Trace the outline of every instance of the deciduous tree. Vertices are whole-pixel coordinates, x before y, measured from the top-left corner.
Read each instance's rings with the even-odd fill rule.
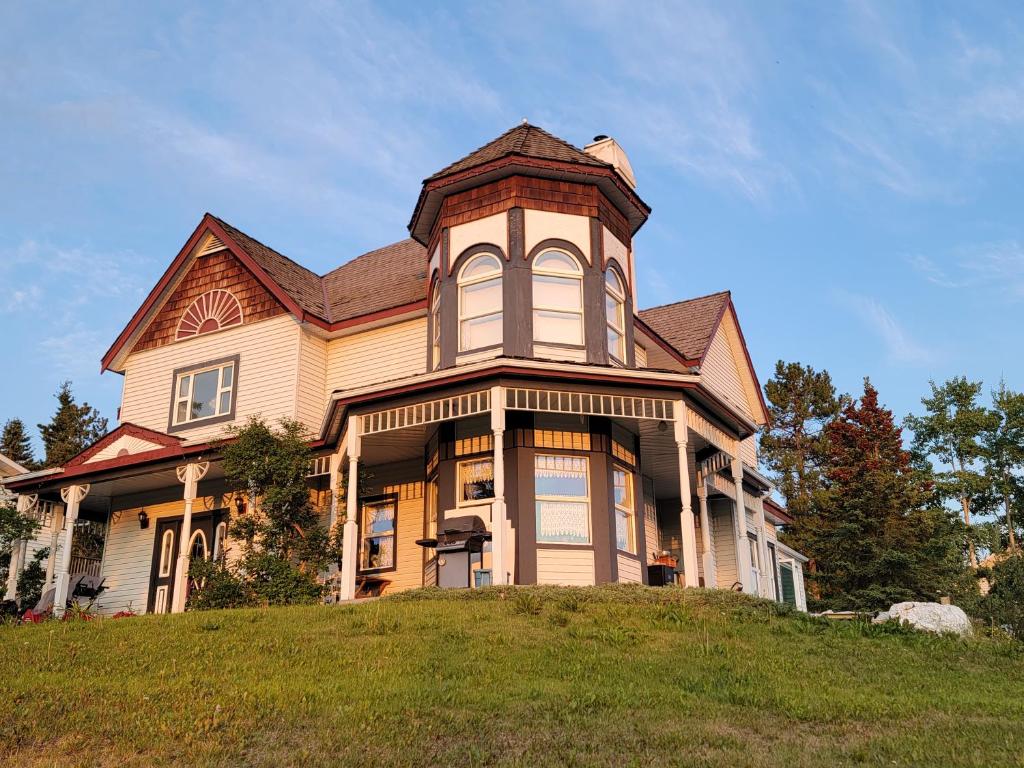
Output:
[[[982,435],[983,459],[986,475],[1003,507],[1008,549],[1014,552],[1018,547],[1016,528],[1020,518],[1014,511],[1024,499],[1024,429],[1024,394],[1007,389],[1005,382],[1001,382],[999,388],[992,393],[993,408],[992,413],[994,417],[990,426]]]

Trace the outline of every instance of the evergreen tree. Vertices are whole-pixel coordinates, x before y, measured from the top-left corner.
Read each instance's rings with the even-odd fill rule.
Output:
[[[952,591],[963,570],[960,531],[955,517],[943,508],[929,507],[931,492],[929,475],[913,464],[911,454],[903,448],[902,432],[889,410],[879,406],[877,390],[865,379],[863,397],[846,405],[839,417],[825,426],[826,448],[824,467],[827,495],[819,511],[818,524],[804,554],[814,557],[819,567],[811,577],[817,582],[822,600],[833,608],[883,608],[900,601],[920,599],[933,600]]]
[[[100,416],[99,412],[87,403],[77,404],[72,393],[70,382],[64,381],[55,396],[58,401],[58,407],[50,423],[38,425],[45,449],[45,467],[61,466],[101,437],[107,432],[107,419]]]
[[[780,361],[776,365],[774,376],[764,385],[769,406],[770,426],[761,434],[760,449],[761,457],[786,501],[787,508],[794,520],[785,533],[786,542],[802,552],[805,548],[805,541],[811,536],[824,487],[822,465],[825,452],[824,427],[838,415],[843,399],[838,396],[827,371],[816,372],[812,367]]]
[[[23,421],[18,418],[12,418],[5,423],[0,441],[0,453],[29,470],[35,469],[36,465],[30,439]]]
[[[992,487],[979,464],[985,453],[981,440],[986,433],[996,428],[997,416],[977,402],[982,386],[981,382],[970,382],[963,376],[952,378],[941,386],[930,381],[932,396],[921,398],[927,414],[920,416],[909,415],[903,424],[914,432],[913,450],[922,458],[931,458],[939,463],[943,469],[935,473],[936,489],[940,498],[958,501],[967,529],[966,543],[970,565],[977,568],[978,560],[974,538],[971,531],[972,517],[987,511],[992,505]]]
[[[1024,409],[1024,394],[1007,389],[1005,382],[1001,382],[999,389],[992,393],[993,405],[992,413],[994,417],[989,429],[982,436],[986,477],[992,485],[996,497],[1003,505],[1008,550],[1015,551],[1018,547],[1016,528],[1020,521],[1020,516],[1014,513],[1014,508],[1019,508],[1024,496]]]

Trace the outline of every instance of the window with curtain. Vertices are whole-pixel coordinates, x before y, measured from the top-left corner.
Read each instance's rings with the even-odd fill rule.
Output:
[[[585,457],[537,454],[535,458],[535,492],[537,541],[543,543],[589,544],[591,540],[590,533],[590,513],[588,463]]]
[[[439,283],[435,282],[432,289],[430,314],[431,318],[431,369],[437,369],[440,364],[440,339],[441,335],[440,322],[440,288]]]
[[[396,501],[392,499],[387,500],[364,503],[362,513],[360,567],[362,571],[391,569],[395,567]]]
[[[636,554],[636,546],[635,497],[633,491],[633,475],[622,468],[615,467],[613,475],[616,539],[617,549]]]
[[[583,299],[583,271],[578,261],[564,252],[553,250],[542,253],[533,262],[533,335],[536,342],[582,346],[584,342]]]
[[[494,498],[494,466],[492,458],[462,461],[458,463],[459,503],[467,503]]]
[[[608,350],[610,355],[619,362],[625,362],[625,292],[623,284],[616,270],[610,268],[606,271],[605,288],[605,296]]]
[[[470,259],[461,270],[458,281],[459,299],[459,351],[468,351],[494,346],[502,343],[503,304],[502,291],[502,265],[499,259],[491,254],[478,254]]]

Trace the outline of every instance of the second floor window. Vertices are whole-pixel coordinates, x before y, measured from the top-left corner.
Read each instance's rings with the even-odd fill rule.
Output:
[[[616,360],[622,363],[625,359],[625,293],[622,282],[615,270],[609,268],[606,273],[605,294],[608,352]]]
[[[440,340],[441,336],[440,321],[440,286],[435,282],[432,293],[430,313],[431,321],[431,368],[434,369],[438,368],[440,364]]]
[[[468,351],[500,345],[502,341],[503,310],[502,291],[502,264],[496,256],[484,253],[472,257],[461,270],[458,281],[459,301],[459,351]]]
[[[235,388],[236,362],[232,361],[202,369],[178,373],[176,377],[172,425],[176,426],[206,419],[229,415],[232,411]]]
[[[575,258],[563,252],[554,250],[541,253],[534,262],[533,271],[533,333],[535,342],[582,346],[584,342],[582,268]]]

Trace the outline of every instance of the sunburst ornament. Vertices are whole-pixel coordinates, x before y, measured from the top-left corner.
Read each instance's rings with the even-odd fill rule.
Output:
[[[176,331],[176,341],[242,324],[242,310],[239,302],[231,292],[220,289],[216,289],[203,294],[194,301],[183,314]]]

